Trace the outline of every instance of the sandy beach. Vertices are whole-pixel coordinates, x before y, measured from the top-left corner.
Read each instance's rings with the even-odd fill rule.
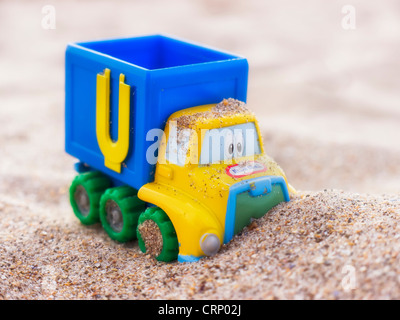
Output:
[[[342,25],[344,2],[294,1],[189,1],[98,1],[94,9],[91,1],[55,1],[51,3],[27,1],[0,1],[0,231],[0,299],[400,299],[400,101],[398,75],[400,68],[400,7],[397,1],[353,1],[357,19],[355,30],[345,30]],[[245,56],[249,62],[248,107],[256,112],[263,134],[266,153],[277,161],[298,193],[290,202],[281,204],[243,230],[215,256],[192,264],[160,263],[141,253],[136,240],[123,245],[109,239],[100,226],[83,227],[74,215],[68,201],[68,188],[75,175],[73,164],[77,161],[64,152],[64,56],[67,43],[80,41],[132,36],[153,33],[170,34]],[[44,5],[53,5],[56,13],[55,29],[46,29],[43,25]]]

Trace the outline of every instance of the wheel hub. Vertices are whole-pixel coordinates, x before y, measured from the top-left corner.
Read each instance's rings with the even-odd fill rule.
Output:
[[[74,194],[74,198],[79,210],[84,217],[85,215],[85,217],[89,214],[90,210],[90,200],[88,194],[86,190],[83,186],[79,185],[79,187],[78,185]]]
[[[108,200],[106,204],[106,213],[107,221],[111,228],[116,232],[121,232],[123,228],[123,218],[122,213],[120,208],[116,202],[112,200]]]

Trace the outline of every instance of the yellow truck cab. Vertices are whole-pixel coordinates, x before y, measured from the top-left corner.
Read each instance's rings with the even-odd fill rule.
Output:
[[[179,111],[170,116],[166,126],[165,135],[160,147],[154,182],[145,185],[139,190],[138,197],[143,201],[152,203],[166,212],[175,228],[179,244],[179,261],[193,261],[202,256],[215,254],[223,243],[227,242],[254,218],[260,218],[271,208],[284,201],[289,201],[289,193],[290,187],[282,170],[271,158],[265,155],[261,136],[255,115],[241,102],[233,99],[224,99],[222,103],[195,107]]]

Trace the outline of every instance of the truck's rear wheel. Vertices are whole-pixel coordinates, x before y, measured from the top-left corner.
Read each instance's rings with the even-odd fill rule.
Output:
[[[112,239],[121,242],[126,242],[136,238],[136,231],[139,217],[145,208],[145,203],[137,198],[137,192],[135,189],[125,186],[108,189],[101,198],[100,203],[100,218],[103,228]]]
[[[76,176],[71,185],[69,190],[70,194],[70,202],[74,213],[81,222],[82,224],[89,225],[99,222],[99,209],[100,199],[105,190],[110,187],[111,183],[108,178],[99,172],[93,171],[85,173]]]
[[[176,233],[173,225],[166,213],[162,209],[155,207],[149,207],[145,212],[140,215],[138,223],[137,235],[139,246],[142,252],[147,253],[154,257],[159,261],[169,262],[177,259],[178,255],[179,247]]]

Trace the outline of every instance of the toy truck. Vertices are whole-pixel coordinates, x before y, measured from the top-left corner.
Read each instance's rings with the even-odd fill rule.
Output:
[[[69,44],[66,51],[66,152],[79,160],[75,167],[78,174],[70,186],[70,200],[74,213],[83,224],[88,225],[100,222],[109,236],[118,242],[126,242],[137,238],[141,250],[160,261],[194,262],[205,256],[212,256],[255,218],[259,218],[281,202],[289,201],[292,190],[281,168],[265,154],[259,128],[255,116],[245,105],[247,92],[248,64],[246,59],[232,54],[162,35]]]

